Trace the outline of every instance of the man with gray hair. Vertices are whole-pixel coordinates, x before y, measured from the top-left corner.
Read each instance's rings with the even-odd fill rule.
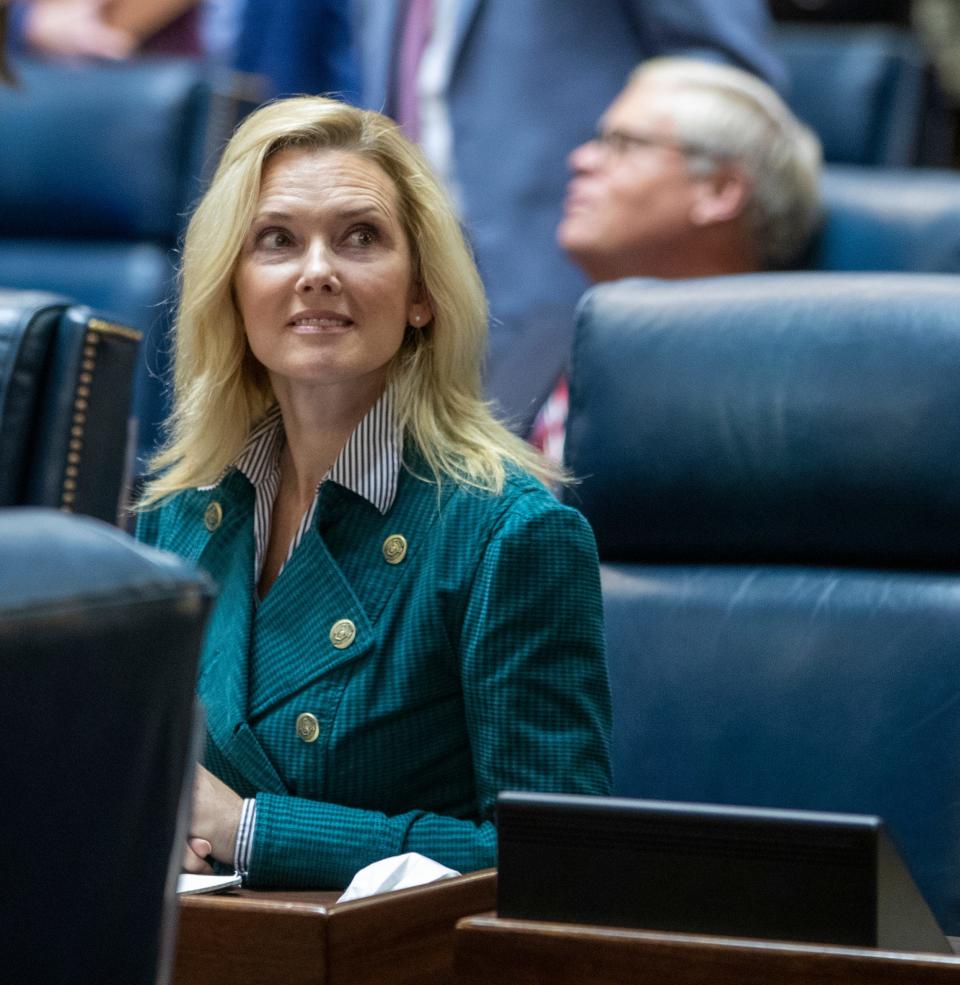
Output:
[[[569,160],[572,172],[558,234],[559,243],[594,282],[630,276],[692,277],[790,267],[802,255],[819,220],[820,145],[816,137],[794,117],[778,95],[756,76],[727,65],[684,58],[661,58],[642,63],[602,117],[596,138],[573,150]]]
[[[755,76],[729,65],[671,56],[642,63],[601,118],[596,137],[575,149],[568,158],[572,172],[557,235],[559,244],[594,283],[633,276],[688,278],[787,268],[799,262],[819,222],[821,149],[817,137],[796,119],[773,89]],[[562,380],[536,420],[531,440],[559,460],[566,412],[565,386]]]

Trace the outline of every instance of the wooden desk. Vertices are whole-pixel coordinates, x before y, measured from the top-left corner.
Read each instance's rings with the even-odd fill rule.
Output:
[[[460,985],[656,985],[949,985],[960,985],[960,957],[915,954],[717,937],[671,934],[531,921],[499,919],[487,914],[462,919],[457,925],[455,967]]]
[[[173,980],[174,985],[432,985],[451,980],[455,921],[495,906],[496,870],[487,870],[438,883],[338,905],[336,892],[262,892],[238,889],[225,894],[186,896],[179,901],[179,926]]]

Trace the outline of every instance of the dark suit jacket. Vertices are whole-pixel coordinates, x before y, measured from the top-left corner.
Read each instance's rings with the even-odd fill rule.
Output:
[[[261,76],[267,81],[263,98],[304,94],[333,95],[355,103],[359,97],[359,82],[354,43],[350,28],[349,0],[244,0],[232,67]]]

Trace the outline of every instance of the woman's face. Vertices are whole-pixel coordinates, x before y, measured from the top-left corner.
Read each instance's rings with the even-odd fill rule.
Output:
[[[280,386],[348,386],[353,399],[368,393],[372,400],[382,391],[390,361],[400,348],[407,324],[424,325],[430,318],[429,303],[414,296],[410,248],[400,221],[396,187],[379,165],[348,151],[291,149],[276,154],[265,165],[255,214],[243,246],[234,279],[236,297],[250,349],[267,370],[276,390]]]

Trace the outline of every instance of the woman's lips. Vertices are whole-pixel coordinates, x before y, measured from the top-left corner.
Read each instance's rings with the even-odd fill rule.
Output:
[[[329,311],[306,311],[297,314],[289,320],[288,325],[296,334],[316,334],[333,333],[349,329],[354,323],[352,319],[345,315]]]

